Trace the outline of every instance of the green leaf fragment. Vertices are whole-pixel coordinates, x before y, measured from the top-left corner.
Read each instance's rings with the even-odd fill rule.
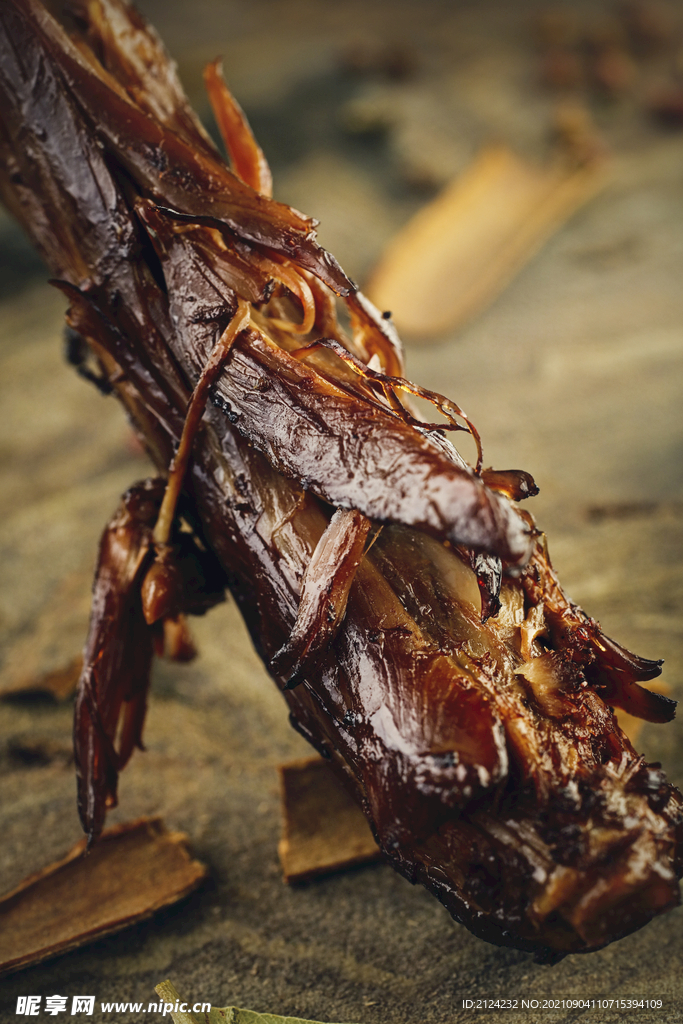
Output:
[[[212,1007],[209,1013],[202,1013],[196,1014],[178,1009],[170,1011],[170,1016],[174,1024],[321,1024],[319,1022],[258,1012],[247,1009],[228,1006],[223,1008]],[[167,1003],[182,1005],[188,1003],[179,994],[171,982],[167,980],[156,986],[156,992]]]

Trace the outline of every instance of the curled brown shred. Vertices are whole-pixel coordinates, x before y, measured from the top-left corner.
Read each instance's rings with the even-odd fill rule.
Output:
[[[231,172],[192,115],[161,43],[123,0],[68,1],[76,28],[71,38],[36,0],[6,0],[0,11],[0,189],[8,206],[28,231],[70,302],[67,319],[79,349],[92,352],[98,385],[121,400],[163,478],[131,490],[103,536],[75,727],[81,813],[89,837],[96,836],[116,795],[116,776],[141,738],[151,657],[164,641],[180,656],[191,653],[183,616],[207,608],[229,584],[257,648],[285,695],[293,724],[331,764],[361,805],[386,857],[411,881],[424,883],[477,936],[551,958],[598,948],[676,904],[681,867],[682,799],[657,767],[645,764],[616,723],[614,705],[659,722],[672,718],[674,703],[642,687],[661,667],[624,651],[564,595],[532,519],[514,504],[537,490],[528,473],[484,470],[478,436],[458,405],[408,384],[396,333],[316,242],[313,221],[271,199],[251,134],[213,72],[208,73],[214,98],[225,105]],[[453,447],[443,429],[470,431],[479,449],[474,469]],[[446,418],[442,424],[422,422],[410,404],[415,395],[428,397]],[[350,337],[339,324],[335,296],[347,303]]]

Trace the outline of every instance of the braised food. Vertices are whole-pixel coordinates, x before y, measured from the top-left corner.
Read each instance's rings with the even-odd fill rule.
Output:
[[[75,723],[79,802],[84,829],[93,840],[116,799],[117,775],[141,740],[151,659],[164,648],[180,658],[192,654],[183,616],[210,608],[228,587],[241,609],[256,647],[287,700],[292,723],[330,762],[362,805],[385,857],[408,879],[426,885],[475,935],[550,959],[598,948],[677,904],[681,869],[682,796],[635,751],[615,720],[615,706],[656,723],[671,720],[675,703],[640,686],[660,673],[660,664],[629,654],[565,596],[550,563],[544,537],[517,503],[537,491],[528,473],[485,470],[477,432],[458,405],[405,380],[400,343],[389,320],[372,307],[315,238],[314,221],[271,199],[268,166],[216,65],[207,69],[207,88],[231,159],[228,166],[189,108],[171,63],[155,33],[124,0],[67,0],[61,24],[36,0],[5,0],[0,11],[0,184],[5,202],[33,239],[69,302],[70,354],[83,373],[118,396],[158,470],[158,478],[132,487],[103,535]],[[472,435],[479,455],[470,467],[448,439],[458,430]],[[432,402],[435,422],[424,422],[412,406],[413,395]],[[339,326],[337,304],[346,306],[350,328]]]

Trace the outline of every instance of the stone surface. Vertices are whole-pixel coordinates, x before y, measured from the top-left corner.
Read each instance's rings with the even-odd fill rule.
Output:
[[[193,623],[202,657],[189,666],[157,664],[146,732],[147,752],[136,754],[121,779],[120,804],[110,822],[159,813],[169,827],[189,833],[195,855],[211,867],[211,882],[186,902],[140,927],[4,981],[2,1021],[13,1019],[18,994],[95,994],[98,1000],[153,1000],[154,985],[170,974],[179,990],[195,998],[317,1020],[352,1020],[370,1024],[448,1024],[473,1019],[462,999],[517,999],[516,1011],[478,1011],[476,1020],[527,1024],[540,1018],[521,999],[663,999],[662,1010],[551,1010],[543,1020],[674,1022],[683,1014],[681,909],[599,953],[567,959],[554,968],[535,966],[527,955],[486,945],[452,922],[436,901],[380,865],[294,888],[283,886],[276,852],[280,829],[276,764],[310,752],[288,725],[283,702],[253,652],[233,603]],[[542,489],[533,504],[566,588],[610,633],[645,656],[666,658],[666,681],[683,698],[681,457],[683,368],[683,138],[653,129],[634,103],[595,109],[615,151],[613,183],[557,235],[480,318],[459,335],[408,352],[409,375],[463,403],[483,434],[487,463],[530,470]],[[340,71],[339,49],[359,34],[408,39],[418,55],[415,87],[444,107],[467,111],[468,145],[497,136],[530,155],[543,154],[553,101],[535,87],[536,59],[527,27],[531,3],[323,3],[318,0],[145,1],[144,6],[175,53],[196,102],[201,64],[223,51],[229,81],[245,107],[274,166],[277,195],[322,218],[321,238],[359,279],[366,275],[384,243],[425,197],[407,187],[389,139],[349,137],[341,123],[342,105],[371,86]],[[72,602],[53,662],[77,652],[98,535],[125,487],[148,472],[116,404],[101,397],[61,361],[61,297],[40,282],[42,273],[17,233],[2,220],[0,488],[0,635],[4,673],[57,602]],[[33,700],[1,704],[0,892],[63,854],[79,836],[70,745],[71,706]],[[662,761],[674,783],[683,784],[681,721],[665,727],[645,726],[640,742],[649,759]],[[146,1017],[130,1013],[117,1018],[131,1024]]]

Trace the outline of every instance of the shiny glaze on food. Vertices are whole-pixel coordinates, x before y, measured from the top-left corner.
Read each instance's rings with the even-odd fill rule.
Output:
[[[131,489],[103,534],[74,728],[80,811],[85,831],[94,840],[116,798],[117,775],[141,740],[151,657],[165,649],[178,658],[192,654],[183,616],[207,610],[229,588],[244,614],[256,647],[287,700],[293,725],[330,761],[362,805],[386,857],[407,879],[425,884],[475,935],[549,959],[596,949],[677,904],[681,861],[681,798],[658,767],[644,763],[617,724],[613,706],[659,723],[672,718],[675,704],[639,685],[660,673],[660,663],[637,658],[603,635],[598,624],[565,597],[531,517],[514,504],[537,490],[528,473],[484,470],[478,433],[458,405],[406,381],[397,335],[315,240],[314,222],[270,198],[270,172],[242,114],[213,64],[205,80],[232,162],[228,167],[188,106],[170,61],[154,33],[123,0],[67,0],[65,29],[35,0],[5,0],[0,13],[0,183],[4,200],[31,236],[69,302],[67,321],[84,372],[120,398],[160,475]],[[457,430],[470,432],[477,444],[477,464],[470,468],[446,437]],[[411,394],[430,400],[439,422],[423,423],[411,405]],[[348,336],[337,321],[336,299],[346,303],[351,325]]]

